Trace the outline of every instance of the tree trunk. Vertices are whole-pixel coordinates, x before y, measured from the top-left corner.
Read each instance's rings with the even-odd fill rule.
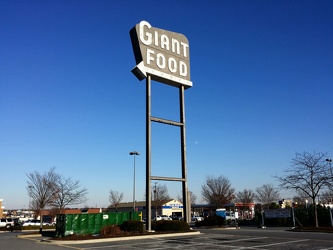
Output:
[[[39,233],[42,234],[43,219],[43,209],[41,209],[40,212],[40,226]]]
[[[315,197],[312,198],[314,208],[315,222],[315,227],[319,227],[318,222],[317,206],[316,204]]]

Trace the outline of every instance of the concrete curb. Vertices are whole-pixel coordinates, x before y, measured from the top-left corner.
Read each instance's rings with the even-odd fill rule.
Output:
[[[141,239],[158,238],[173,237],[182,236],[197,235],[201,233],[197,230],[196,232],[176,233],[166,234],[146,235],[140,236],[136,236],[120,237],[110,238],[96,239],[71,241],[71,240],[66,241],[56,240],[43,240],[44,242],[48,241],[46,242],[59,245],[66,245],[83,244],[96,243],[107,242],[120,241],[137,240]]]
[[[25,234],[17,235],[18,238],[31,238],[42,237],[42,234],[37,233],[35,234]]]
[[[220,230],[236,230],[237,228],[237,230],[241,228],[239,227],[227,227],[225,228],[211,228],[209,229]]]

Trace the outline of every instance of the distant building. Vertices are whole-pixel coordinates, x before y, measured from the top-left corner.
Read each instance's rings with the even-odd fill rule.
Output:
[[[170,216],[174,215],[179,217],[183,217],[183,204],[180,202],[176,200],[171,200],[164,204],[163,203],[162,210],[162,214],[165,215]]]
[[[100,208],[86,208],[82,209],[65,209],[61,212],[64,214],[84,214],[89,213],[87,214],[97,213],[101,213],[102,211],[102,209]]]
[[[154,219],[155,215],[162,215],[183,217],[183,205],[180,201],[172,199],[167,202],[163,204],[161,209],[155,210],[155,208],[153,204],[152,205],[152,216]],[[133,202],[124,202],[118,204],[117,209],[114,207],[109,207],[106,212],[132,212],[133,210]],[[142,212],[143,219],[145,219],[146,213],[146,201],[136,201],[135,204],[135,211],[138,212]]]
[[[254,212],[255,208],[255,204],[253,203],[249,203],[245,204],[241,203],[232,203],[230,204],[224,204],[226,205],[219,207],[221,208],[225,208],[227,212],[228,211],[233,211],[233,212],[238,214],[239,218],[244,219],[251,219],[253,218],[255,214]],[[190,207],[192,207],[192,211],[193,215],[198,216],[204,216],[202,217],[210,216],[214,215],[216,212],[216,208],[215,208],[210,204],[194,204]]]

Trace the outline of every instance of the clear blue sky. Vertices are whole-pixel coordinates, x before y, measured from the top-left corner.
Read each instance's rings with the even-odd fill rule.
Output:
[[[89,191],[87,203],[82,205],[105,207],[109,205],[108,194],[111,189],[124,193],[124,201],[132,201],[133,179],[133,158],[128,152],[135,150],[141,153],[137,158],[136,200],[143,200],[145,189],[145,82],[139,82],[131,72],[135,64],[129,33],[130,29],[144,19],[155,27],[181,33],[189,39],[190,47],[192,88],[185,91],[188,179],[189,189],[197,195],[200,203],[201,188],[207,176],[227,176],[236,190],[253,189],[267,183],[278,184],[272,176],[281,175],[297,152],[326,152],[333,159],[333,1],[280,0],[276,1],[229,1],[224,0],[206,1],[74,1],[0,0],[0,163],[1,179],[0,195],[6,208],[27,208],[29,199],[26,189],[27,173],[35,171],[44,172],[55,166],[58,173],[78,180]],[[152,140],[152,175],[180,177],[180,161],[179,128],[153,123]],[[153,81],[152,92],[152,116],[178,120],[178,89]],[[181,192],[181,184],[176,182],[159,182],[167,185],[170,195],[175,199]],[[292,194],[282,190],[280,195],[286,198]]]

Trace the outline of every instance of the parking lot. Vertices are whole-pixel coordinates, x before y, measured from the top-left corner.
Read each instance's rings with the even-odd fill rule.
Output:
[[[236,229],[232,230],[222,229],[200,229],[200,234],[179,236],[172,236],[165,238],[155,238],[153,237],[146,239],[92,243],[84,244],[66,245],[76,249],[85,249],[89,250],[96,249],[102,250],[103,249],[317,249],[326,250],[333,249],[333,235],[328,233],[320,233],[302,232],[300,233],[283,230],[273,229],[274,230],[266,229],[249,228],[247,229]]]
[[[75,249],[282,249],[280,248],[289,249],[315,249],[307,239],[298,239],[284,240],[276,242],[267,237],[242,237],[232,236],[210,235],[210,237],[206,237],[209,235],[200,235],[202,236],[188,237],[175,237],[160,239],[153,239],[136,241],[116,242],[101,244],[75,245]]]
[[[135,238],[122,240],[116,239],[103,241],[77,242],[62,242],[59,246],[59,242],[49,241],[49,239],[38,236],[30,238],[17,238],[14,234],[6,233],[6,237],[0,234],[1,241],[10,249],[44,249],[61,250],[68,249],[93,250],[122,249],[215,249],[265,249],[269,250],[282,249],[298,249],[333,250],[333,233],[291,232],[284,229],[269,229],[247,228],[241,229],[200,229],[200,234],[171,235],[162,238],[152,236],[148,238],[142,239]],[[9,248],[12,244],[13,248]],[[17,247],[22,246],[23,248]]]

